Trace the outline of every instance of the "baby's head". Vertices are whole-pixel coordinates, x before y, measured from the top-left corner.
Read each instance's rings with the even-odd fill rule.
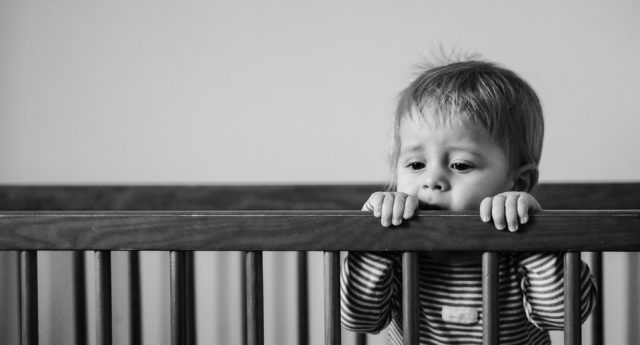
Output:
[[[477,174],[488,164],[506,175],[504,183],[478,193],[494,193],[497,189],[529,191],[537,184],[544,128],[541,105],[535,91],[523,80],[513,72],[491,63],[480,61],[465,61],[429,68],[420,75],[401,93],[392,130],[392,146],[390,152],[390,160],[392,175],[391,188],[411,194],[421,194],[417,190],[426,187],[421,179],[431,178],[428,166],[437,169],[439,164],[450,171],[435,171],[444,181],[444,189],[451,183],[459,183],[458,179],[469,179],[470,173]],[[463,150],[450,150],[459,144],[467,148],[478,146],[466,155],[460,154]],[[501,161],[493,161],[482,156],[483,152]],[[450,209],[460,209],[449,205],[433,205]],[[439,138],[433,133],[445,133],[443,138]],[[476,175],[478,179],[493,177]],[[454,134],[444,132],[454,129]],[[484,184],[483,180],[472,182]],[[420,200],[426,203],[430,200]]]

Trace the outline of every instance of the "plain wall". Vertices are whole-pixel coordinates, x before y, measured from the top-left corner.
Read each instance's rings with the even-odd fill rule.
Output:
[[[40,2],[0,0],[0,184],[189,184],[250,183],[377,183],[386,180],[385,143],[396,94],[415,76],[415,66],[438,49],[476,52],[518,72],[538,91],[543,103],[547,125],[541,169],[541,181],[637,181],[640,174],[637,98],[640,82],[640,1],[406,1],[311,1],[187,1]],[[203,273],[198,291],[205,299],[200,326],[202,339],[221,339],[234,343],[238,316],[216,317],[214,311],[234,303],[228,298],[237,287],[232,277],[221,282],[214,273],[228,274],[239,261],[231,254],[200,253],[196,260]],[[613,344],[632,344],[638,336],[638,312],[618,296],[638,289],[638,255],[607,254],[604,261],[611,283],[605,287],[607,340]],[[47,290],[41,291],[41,338],[44,344],[67,343],[71,334],[62,330],[70,311],[65,279],[70,273],[68,257],[63,253],[40,254],[42,282],[66,291],[62,296],[50,296]],[[2,253],[3,293],[0,298],[3,324],[16,323],[6,312],[15,306],[15,298],[7,291],[15,281],[15,259],[11,253]],[[167,344],[168,335],[162,310],[146,309],[145,343]],[[146,284],[151,287],[165,284],[164,254],[150,253],[142,259]],[[266,254],[265,263],[278,279],[288,279],[290,261],[285,254]],[[286,315],[290,308],[269,304],[292,292],[267,282],[267,309]],[[144,305],[160,305],[166,293],[150,287]],[[292,334],[266,331],[267,344],[286,343]],[[287,328],[287,319],[266,318],[278,327]],[[116,326],[126,328],[126,315],[116,315]],[[311,330],[315,340],[322,331]]]

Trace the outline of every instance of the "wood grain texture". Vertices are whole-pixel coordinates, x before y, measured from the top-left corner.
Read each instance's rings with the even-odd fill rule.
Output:
[[[499,345],[499,270],[499,262],[498,253],[492,252],[484,252],[482,258],[482,286],[483,318],[484,322],[483,327],[483,345]]]
[[[486,251],[640,251],[640,210],[622,210],[618,211],[542,211],[532,216],[530,222],[515,233],[496,230],[492,224],[483,223],[475,212],[424,211],[398,228],[383,228],[377,219],[365,212],[357,211],[173,211],[139,211],[37,212],[0,212],[0,250],[213,250],[232,251],[255,250],[292,250],[315,251],[329,250],[404,251],[435,250]]]
[[[94,255],[95,261],[95,283],[96,295],[95,300],[96,306],[95,310],[96,320],[96,345],[112,345],[112,302],[111,253],[108,251],[96,251]]]
[[[37,345],[39,341],[38,316],[38,282],[37,252],[33,251],[21,251],[19,256],[20,260],[20,328],[20,343],[26,345]]]
[[[319,210],[342,209],[360,209],[371,193],[385,188],[380,185],[244,185],[178,186],[16,186],[0,185],[0,209],[9,211],[14,210],[52,210],[56,211],[69,210]]]
[[[640,183],[624,183],[543,183],[536,187],[532,193],[538,200],[545,209],[585,209],[589,210],[606,209],[640,209]]]
[[[419,322],[420,305],[419,296],[418,268],[419,264],[418,253],[414,252],[402,252],[402,286],[403,336],[403,345],[417,345],[420,343]]]
[[[0,209],[8,211],[33,210],[50,210],[54,211],[71,210],[313,210],[360,209],[372,192],[384,190],[384,185],[366,184],[322,184],[316,185],[181,185],[93,186],[89,185],[59,186],[0,185]],[[640,183],[636,182],[626,183],[542,183],[534,189],[533,193],[545,209],[640,209]]]
[[[580,302],[581,298],[580,279],[580,252],[569,252],[565,254],[564,263],[564,324],[564,345],[578,345],[582,344],[581,333],[581,327]]]
[[[246,294],[246,312],[244,317],[247,322],[247,345],[264,345],[264,299],[263,276],[263,263],[262,252],[258,251],[246,252]]]
[[[297,289],[296,318],[297,339],[299,344],[306,344],[310,343],[310,335],[309,331],[310,327],[309,320],[310,307],[309,309],[308,268],[308,252],[298,251],[300,252],[296,252],[296,263],[297,281],[296,285]]]
[[[85,269],[86,265],[85,254],[83,251],[74,251],[72,254],[72,259],[73,271],[72,282],[74,291],[73,295],[74,315],[74,335],[76,344],[84,344],[89,342],[88,331],[87,299],[86,282],[86,276]]]
[[[604,343],[604,322],[603,315],[604,311],[603,304],[604,300],[603,297],[605,294],[603,283],[603,257],[602,252],[593,252],[591,255],[591,261],[590,266],[592,273],[595,278],[596,286],[598,293],[596,297],[596,303],[592,311],[590,318],[592,322],[592,326],[590,329],[592,344],[599,345]]]
[[[324,345],[341,345],[340,310],[340,253],[335,251],[331,252],[328,251],[324,253],[324,326],[325,330],[324,335]]]
[[[143,344],[142,319],[142,293],[141,280],[142,278],[140,270],[140,253],[137,251],[131,251],[129,254],[129,282],[130,304],[130,344]]]

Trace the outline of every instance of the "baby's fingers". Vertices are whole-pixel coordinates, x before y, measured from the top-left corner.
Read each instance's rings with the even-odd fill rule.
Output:
[[[506,196],[505,207],[505,213],[506,221],[509,231],[514,232],[518,230],[519,222],[518,204],[519,196],[518,194],[509,194]]]
[[[499,230],[503,230],[506,226],[505,219],[505,208],[506,198],[503,194],[496,195],[498,196],[493,197],[491,215],[494,222],[495,227]]]
[[[529,210],[541,210],[541,207],[538,201],[530,195],[522,195],[518,200],[517,207],[517,211],[520,219],[520,223],[523,224],[527,223],[529,218]]]
[[[395,197],[392,193],[385,193],[383,202],[382,202],[380,215],[381,219],[381,224],[386,227],[391,225],[393,213]]]
[[[397,193],[395,196],[393,207],[392,216],[392,224],[396,226],[400,225],[402,223],[405,207],[405,202],[407,198],[406,194]]]
[[[480,208],[480,215],[481,219],[483,222],[487,223],[491,221],[491,214],[493,197],[486,197],[481,201]]]
[[[417,209],[419,205],[419,201],[418,200],[415,196],[409,195],[406,199],[404,210],[403,218],[405,219],[409,219],[413,217],[416,209]]]
[[[382,205],[385,197],[384,193],[380,192],[376,192],[370,197],[369,202],[372,207],[374,217],[380,217],[381,215]],[[367,206],[368,205],[365,205],[365,206],[364,210]]]

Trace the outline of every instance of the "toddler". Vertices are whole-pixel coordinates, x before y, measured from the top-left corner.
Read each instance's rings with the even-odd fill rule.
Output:
[[[529,193],[538,181],[538,165],[541,153],[544,127],[540,102],[533,89],[512,71],[484,61],[464,61],[428,68],[401,93],[393,124],[390,160],[392,175],[389,191],[373,193],[362,208],[380,218],[383,227],[396,226],[412,217],[417,210],[446,210],[459,211],[478,210],[482,222],[493,222],[498,230],[516,231],[527,222],[529,212],[542,209],[537,200]],[[482,273],[480,253],[434,252],[419,254],[419,332],[421,344],[482,344]],[[548,330],[562,329],[564,315],[563,296],[563,253],[515,253],[501,253],[499,261],[499,328],[500,344],[550,344]],[[377,333],[389,326],[388,344],[402,344],[401,260],[400,253],[375,252],[350,252],[345,260],[341,281],[342,326],[353,331]],[[581,317],[586,319],[595,301],[595,283],[587,265],[581,262]]]

